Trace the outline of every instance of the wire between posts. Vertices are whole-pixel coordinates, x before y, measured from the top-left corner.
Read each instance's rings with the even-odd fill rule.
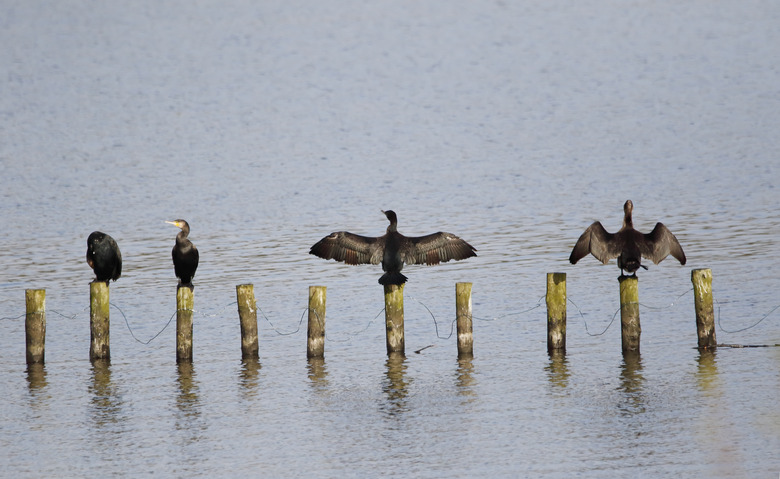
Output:
[[[726,330],[722,327],[721,322],[721,312],[720,303],[715,299],[716,304],[717,302],[718,320],[718,327],[724,332],[729,334],[742,332],[753,328],[757,326],[768,317],[778,309],[780,308],[780,305],[776,306],[756,322],[753,324],[744,328],[735,330]]]

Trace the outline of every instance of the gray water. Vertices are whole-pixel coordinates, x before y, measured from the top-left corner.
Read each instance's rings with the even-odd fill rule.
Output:
[[[778,209],[780,174],[780,3],[760,1],[670,2],[267,1],[3,2],[0,17],[0,212],[0,474],[6,477],[164,476],[363,477],[777,477],[780,472],[780,350],[773,347],[698,352],[690,269],[713,268],[719,343],[771,346],[780,343]],[[395,209],[402,233],[420,235],[442,230],[456,233],[478,248],[479,257],[435,267],[406,267],[406,359],[389,360],[385,351],[379,266],[346,266],[307,255],[308,247],[333,230],[380,236],[387,225],[380,209]],[[620,348],[618,269],[589,257],[572,267],[567,256],[580,233],[596,219],[612,232],[620,227],[623,201],[633,199],[635,227],[646,232],[661,220],[677,235],[689,259],[684,267],[671,258],[640,273],[642,356],[623,359]],[[119,242],[124,258],[123,276],[111,286],[111,363],[90,364],[86,238],[93,229],[108,232]],[[174,324],[176,282],[169,256],[176,230],[162,220],[187,218],[201,255],[195,290],[194,363],[176,366]],[[545,274],[566,271],[570,304],[566,358],[550,358],[546,351]],[[46,364],[27,369],[24,351],[24,289],[47,289]],[[234,285],[253,282],[260,314],[260,361],[242,364]],[[326,360],[306,362],[305,312],[308,285],[328,286]],[[456,281],[473,282],[475,357],[459,361],[451,330]]]

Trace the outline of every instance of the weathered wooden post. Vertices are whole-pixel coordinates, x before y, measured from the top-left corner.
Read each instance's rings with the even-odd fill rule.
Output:
[[[26,309],[25,329],[26,343],[26,360],[27,364],[44,363],[45,355],[45,337],[46,327],[45,304],[45,289],[29,289],[25,291]]]
[[[546,293],[547,315],[547,348],[549,353],[556,351],[565,352],[566,346],[566,328],[567,324],[566,307],[566,273],[547,273],[547,289]]]
[[[694,269],[691,274],[691,278],[694,290],[694,296],[698,342],[699,349],[711,349],[717,346],[714,321],[713,297],[712,286],[712,273],[711,269]]]
[[[621,329],[622,337],[622,350],[624,354],[631,352],[639,352],[641,331],[638,296],[638,279],[635,275],[629,276],[622,275],[619,277],[620,291]]]
[[[326,303],[326,286],[309,286],[308,313],[307,348],[307,358],[323,358],[325,346],[325,325]]]
[[[404,322],[403,294],[404,284],[399,285],[384,285],[385,312],[386,328],[386,343],[388,355],[395,354],[405,355]]]
[[[194,307],[193,290],[187,286],[177,287],[177,363],[186,362],[192,362],[193,356],[193,313]]]
[[[473,335],[472,312],[472,301],[471,297],[472,283],[460,282],[456,284],[456,318],[458,358],[473,356]]]
[[[106,282],[97,280],[90,283],[90,331],[91,335],[90,350],[90,360],[110,360],[110,330],[109,307],[109,288]]]
[[[252,284],[236,285],[238,310],[240,322],[241,342],[242,359],[259,359],[259,345],[256,303]]]

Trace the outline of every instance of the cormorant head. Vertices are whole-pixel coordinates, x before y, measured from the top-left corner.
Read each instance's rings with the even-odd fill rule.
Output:
[[[388,231],[395,231],[397,227],[397,216],[395,212],[391,210],[384,210],[382,211],[390,222],[390,224],[388,227]]]
[[[188,224],[186,220],[180,219],[176,219],[178,220],[170,221],[165,221],[165,223],[171,224],[178,227],[179,228],[187,234],[189,233],[190,229]]]
[[[99,231],[93,231],[89,236],[87,240],[88,245],[91,244],[96,244],[103,240],[104,239],[106,235],[103,233]]]
[[[384,213],[387,218],[391,223],[396,223],[397,225],[397,216],[395,212],[391,210],[383,210],[382,212]]]

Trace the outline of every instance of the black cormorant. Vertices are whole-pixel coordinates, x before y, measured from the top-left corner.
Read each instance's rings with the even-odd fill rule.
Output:
[[[422,264],[433,265],[451,260],[462,260],[476,255],[476,249],[460,238],[450,233],[439,232],[419,237],[406,237],[397,231],[397,217],[395,211],[382,211],[390,222],[385,235],[378,237],[368,237],[350,233],[345,231],[332,233],[312,246],[309,253],[325,259],[333,259],[353,265],[360,264],[382,264],[382,268],[385,273],[378,281],[382,285],[399,285],[405,283],[407,279],[401,272],[404,264]]]
[[[608,233],[598,220],[587,228],[578,240],[571,253],[569,260],[573,264],[590,253],[604,264],[613,258],[617,258],[617,263],[622,275],[624,270],[635,274],[639,267],[648,268],[641,264],[641,256],[651,260],[657,265],[670,254],[680,261],[681,266],[686,263],[686,258],[682,248],[677,239],[666,226],[659,222],[649,234],[643,234],[633,228],[632,217],[633,204],[631,200],[627,200],[624,205],[624,218],[622,227],[616,234]]]
[[[122,260],[121,253],[115,240],[110,236],[104,233],[97,231],[93,231],[89,236],[87,240],[87,248],[86,257],[87,263],[93,270],[96,276],[96,281],[105,281],[107,285],[111,279],[115,281],[121,276],[122,266]]]
[[[176,226],[181,229],[176,238],[176,242],[172,252],[175,274],[180,281],[178,287],[186,286],[193,290],[192,278],[194,277],[199,261],[199,254],[197,248],[188,238],[190,230],[189,224],[184,219],[178,219],[174,221],[167,221],[165,222]]]

